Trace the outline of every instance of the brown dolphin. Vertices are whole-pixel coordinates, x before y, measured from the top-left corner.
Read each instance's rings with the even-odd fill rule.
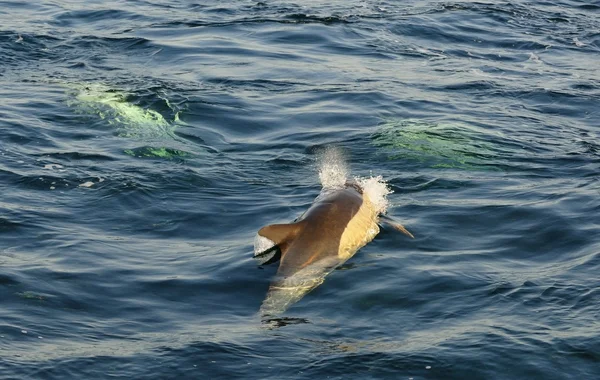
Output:
[[[386,217],[381,216],[382,210],[374,196],[369,194],[362,185],[356,182],[342,182],[336,186],[324,188],[308,210],[294,222],[289,224],[273,224],[259,229],[255,242],[255,258],[267,262],[272,262],[276,253],[280,254],[280,265],[276,276],[261,307],[260,313],[264,317],[278,315],[324,281],[326,275],[353,256],[359,249],[371,241],[380,231],[378,224],[381,220],[409,236],[414,237],[403,226]],[[387,191],[381,196],[385,197],[389,191],[379,178],[375,181]]]

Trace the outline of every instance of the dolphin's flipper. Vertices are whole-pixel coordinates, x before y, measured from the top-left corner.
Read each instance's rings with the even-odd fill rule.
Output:
[[[388,226],[396,230],[401,232],[414,239],[414,236],[401,224],[397,222],[393,219],[391,217],[382,215],[379,220],[381,225],[384,226]]]

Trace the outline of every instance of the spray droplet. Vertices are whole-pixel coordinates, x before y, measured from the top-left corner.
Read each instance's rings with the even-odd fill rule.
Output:
[[[340,188],[344,186],[346,182],[348,174],[348,169],[342,153],[339,149],[331,147],[324,150],[318,157],[319,167],[319,178],[324,189],[331,189]]]

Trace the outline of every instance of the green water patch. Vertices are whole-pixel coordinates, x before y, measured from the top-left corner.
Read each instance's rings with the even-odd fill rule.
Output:
[[[458,123],[439,124],[416,120],[399,120],[397,121],[389,121],[380,126],[372,136],[372,143],[385,155],[391,160],[408,160],[415,161],[424,166],[437,169],[490,170],[500,170],[493,165],[496,158],[493,142],[497,137],[480,128]]]
[[[146,146],[137,148],[124,150],[124,154],[125,153],[133,157],[142,158],[159,158],[168,160],[188,157],[190,154],[184,151],[176,149],[164,147],[156,147]]]
[[[178,120],[178,113],[173,110],[168,100],[163,99],[168,107],[175,112],[173,120],[169,121],[159,112],[137,104],[131,101],[132,95],[100,83],[88,83],[86,84],[73,84],[68,86],[68,106],[74,108],[77,113],[96,116],[115,127],[119,136],[133,138],[151,138],[172,137],[175,124]]]

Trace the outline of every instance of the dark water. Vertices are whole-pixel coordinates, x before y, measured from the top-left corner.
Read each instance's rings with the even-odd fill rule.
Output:
[[[0,379],[172,378],[549,379],[600,379],[600,5],[597,1],[487,2],[303,1],[166,2],[142,1],[0,1]],[[393,190],[390,213],[403,222],[416,238],[385,231],[275,323],[262,325],[256,315],[277,266],[257,267],[252,258],[252,239],[262,225],[292,220],[308,207],[320,189],[314,165],[315,151],[329,144],[344,148],[355,175],[383,175]]]

